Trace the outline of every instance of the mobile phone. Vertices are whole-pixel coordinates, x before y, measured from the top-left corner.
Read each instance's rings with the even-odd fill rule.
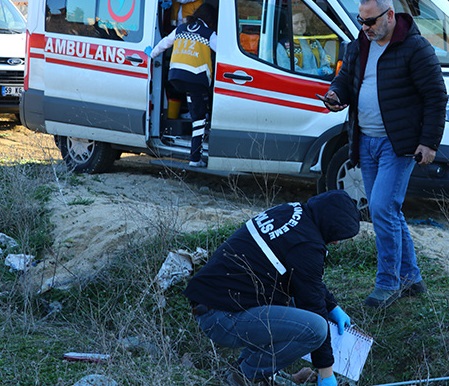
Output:
[[[322,101],[329,104],[330,105],[335,106],[341,104],[338,101],[331,99],[328,98],[319,94],[316,94],[316,97]]]
[[[422,153],[420,152],[416,154],[406,154],[403,156],[408,157],[413,157],[416,162],[418,163],[422,161]]]

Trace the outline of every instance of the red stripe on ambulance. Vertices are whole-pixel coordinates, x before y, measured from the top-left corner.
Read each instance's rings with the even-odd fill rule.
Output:
[[[254,79],[245,83],[244,86],[274,92],[308,98],[316,99],[315,93],[323,94],[327,92],[329,87],[329,83],[322,82],[317,79],[312,80],[300,79],[288,76],[251,69],[226,64],[218,63],[217,68],[217,74],[216,79],[222,82],[234,84],[234,80],[224,77],[224,73],[233,73],[237,71],[243,71]],[[322,111],[322,109],[312,110],[315,111]]]
[[[100,66],[81,63],[75,63],[70,61],[66,61],[58,59],[50,58],[46,57],[46,62],[79,68],[90,70],[98,71],[116,74],[122,75],[126,75],[144,79],[149,76],[145,73],[141,73],[129,72],[124,70],[120,70],[112,68]]]
[[[322,113],[327,113],[330,111],[327,108],[300,103],[274,98],[253,94],[240,92],[232,90],[221,88],[216,87],[214,90],[216,94],[220,94],[229,96],[234,97],[257,101],[261,102],[289,107],[306,110]]]
[[[47,37],[41,34],[32,34],[30,38],[30,57],[40,59],[45,59],[46,62],[79,68],[143,78],[148,78],[146,71],[142,73],[142,69],[146,70],[148,61],[143,53],[135,50],[128,50],[124,48],[104,45],[91,44],[91,43],[59,38]],[[126,58],[129,56],[142,59],[142,63],[138,64],[130,62]],[[127,66],[127,68],[108,67],[109,63],[113,65]]]

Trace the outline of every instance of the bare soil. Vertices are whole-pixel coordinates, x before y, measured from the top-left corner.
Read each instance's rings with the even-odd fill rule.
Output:
[[[257,179],[253,176],[243,176],[231,178],[210,175],[178,169],[174,170],[150,164],[151,157],[145,155],[123,154],[110,173],[78,176],[78,184],[69,183],[70,179],[55,179],[54,183],[56,188],[48,205],[51,210],[55,242],[44,262],[33,269],[38,291],[45,291],[52,287],[66,287],[93,274],[107,264],[109,260],[135,241],[159,233],[163,228],[181,232],[203,230],[246,219],[267,207],[280,202],[295,200],[304,201],[316,193],[315,184],[309,181],[301,182],[292,178]],[[439,201],[413,198],[408,198],[404,206],[405,217],[412,220],[410,229],[418,251],[436,259],[449,271],[449,259],[447,247],[448,234],[446,212]],[[0,117],[0,167],[11,162],[44,162],[61,166],[62,160],[52,136],[32,132],[14,121],[14,115]],[[363,233],[372,232],[371,224],[363,223]]]

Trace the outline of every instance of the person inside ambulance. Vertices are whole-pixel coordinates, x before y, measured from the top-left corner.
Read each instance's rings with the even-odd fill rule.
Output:
[[[292,20],[294,63],[296,72],[323,76],[333,74],[333,69],[331,68],[329,58],[319,41],[312,37],[308,37],[306,33],[307,25],[307,19],[305,13],[299,10],[293,10]],[[287,37],[280,40],[277,46],[276,54],[277,60],[277,64],[281,67],[290,69],[290,57],[291,53],[290,44],[290,39]]]
[[[204,0],[175,0],[171,8],[171,25],[175,27],[187,22],[187,17],[194,14],[197,9],[203,4]]]
[[[173,29],[187,21],[187,17],[193,15],[196,10],[203,4],[204,0],[160,0],[162,9],[164,10],[164,29],[167,36]],[[169,82],[165,86],[167,95],[170,103],[180,104],[179,109],[183,106],[183,110],[186,105],[186,95],[183,93],[179,93]],[[173,112],[173,117],[169,115],[169,118],[178,118],[178,116],[184,119],[191,119],[191,114],[187,111],[180,114],[176,109]]]
[[[259,52],[260,30],[260,25],[259,25],[253,21],[260,21],[262,17],[262,5],[259,1],[239,0],[237,4],[239,24],[239,40],[242,50],[251,55],[258,56]]]
[[[168,79],[178,92],[186,92],[188,106],[192,121],[192,134],[189,166],[196,167],[207,167],[206,163],[202,158],[202,145],[205,132],[208,109],[213,76],[213,54],[216,50],[217,38],[216,30],[218,17],[217,8],[210,4],[204,3],[197,9],[193,15],[187,17],[187,22],[179,26],[157,44],[153,49],[149,45],[144,52],[153,59],[169,48],[173,47],[170,63]]]

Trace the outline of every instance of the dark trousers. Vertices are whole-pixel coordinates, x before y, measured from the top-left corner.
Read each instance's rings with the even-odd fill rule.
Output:
[[[171,80],[171,82],[178,92],[186,93],[188,106],[192,121],[192,135],[190,155],[190,161],[200,161],[202,153],[202,145],[205,133],[206,121],[209,103],[209,89],[205,86],[198,84],[186,82],[179,80]]]

